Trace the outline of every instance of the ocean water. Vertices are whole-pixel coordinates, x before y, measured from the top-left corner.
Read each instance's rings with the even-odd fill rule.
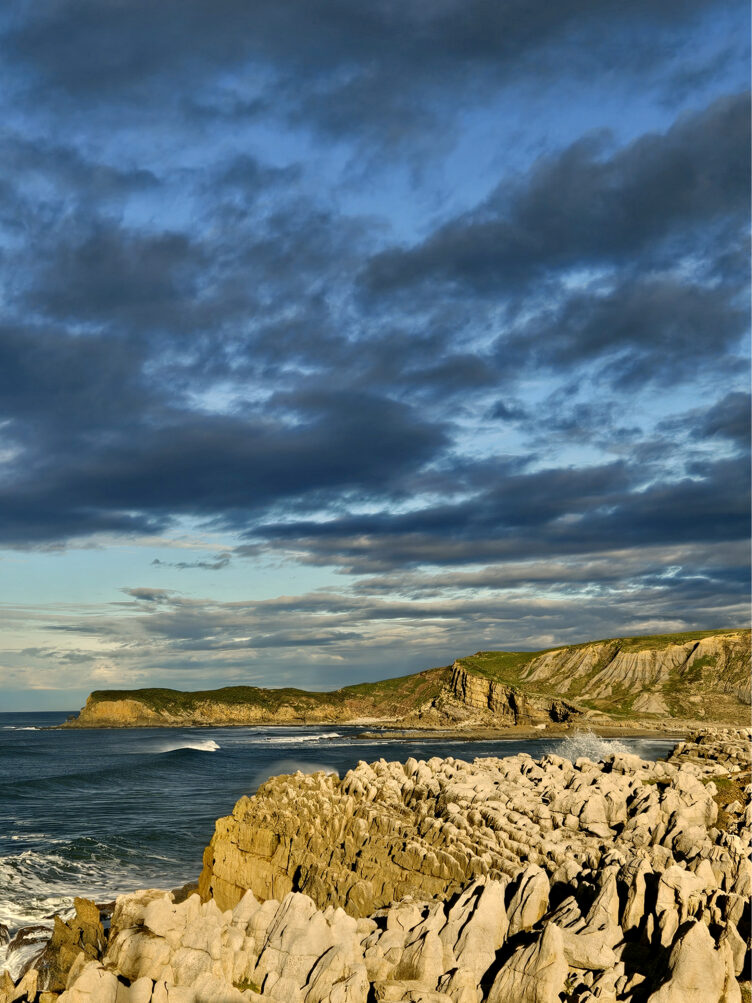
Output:
[[[107,902],[123,891],[147,887],[173,888],[198,878],[203,850],[212,836],[215,818],[229,813],[239,796],[252,793],[265,778],[276,774],[324,769],[343,774],[360,760],[423,758],[450,755],[467,760],[480,756],[503,756],[525,751],[536,757],[552,751],[573,758],[584,754],[596,759],[622,748],[650,759],[668,754],[673,741],[626,738],[617,743],[586,735],[573,738],[468,742],[357,739],[358,727],[283,727],[64,731],[50,728],[66,719],[67,714],[0,714],[0,922],[13,930],[32,923],[49,922],[53,913],[65,910],[77,894]]]

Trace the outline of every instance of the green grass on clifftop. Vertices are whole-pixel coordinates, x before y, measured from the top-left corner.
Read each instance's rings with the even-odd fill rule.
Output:
[[[502,684],[550,696],[563,696],[587,708],[621,718],[634,715],[633,705],[643,690],[614,681],[607,696],[592,699],[591,684],[618,653],[631,654],[647,651],[659,651],[709,638],[732,634],[739,635],[741,642],[722,670],[715,657],[706,656],[686,665],[671,668],[666,679],[650,691],[662,698],[671,716],[713,717],[718,720],[736,721],[740,714],[748,716],[749,698],[748,674],[750,642],[750,630],[722,629],[604,639],[575,645],[559,646],[534,652],[482,651],[458,660],[467,671]],[[557,667],[554,659],[551,673],[542,675],[531,663],[543,655],[561,651],[567,653],[566,667]],[[592,648],[597,648],[593,662],[579,671],[570,655]],[[528,678],[533,670],[536,678]]]
[[[98,690],[91,693],[88,703],[93,704],[105,701],[135,700],[156,711],[171,714],[190,713],[198,707],[209,703],[230,706],[256,706],[272,712],[284,706],[304,712],[324,707],[346,709],[364,713],[377,708],[380,712],[405,711],[418,704],[429,701],[439,695],[450,671],[444,667],[405,676],[369,683],[356,684],[328,692],[308,691],[296,688],[264,688],[249,686],[234,686],[211,690],[183,691],[166,688],[148,688],[132,690]]]
[[[565,698],[588,708],[621,718],[632,714],[635,700],[644,688],[624,685],[614,678],[610,692],[595,699],[590,685],[617,654],[656,650],[725,634],[739,635],[722,671],[714,656],[674,668],[648,691],[663,700],[671,716],[713,714],[717,720],[732,720],[749,705],[748,676],[750,630],[724,629],[614,638],[535,651],[480,651],[458,660],[468,672],[533,694]],[[94,691],[89,698],[90,705],[103,701],[136,700],[159,713],[185,716],[208,704],[232,707],[241,705],[255,707],[272,714],[284,707],[303,717],[326,713],[345,718],[372,717],[398,717],[407,715],[437,698],[447,687],[452,673],[448,666],[374,682],[354,684],[329,692],[308,691],[291,687],[272,689],[250,686],[236,686],[189,692],[163,688]],[[530,664],[542,655],[559,651],[566,652],[566,659],[552,659],[550,672]],[[578,670],[570,655],[593,646],[597,649]]]

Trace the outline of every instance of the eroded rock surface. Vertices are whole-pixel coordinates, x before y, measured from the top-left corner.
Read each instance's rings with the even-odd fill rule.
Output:
[[[616,755],[601,763],[521,756],[464,763],[458,759],[361,764],[341,781],[326,776],[276,778],[219,823],[197,895],[186,898],[151,889],[118,898],[105,953],[92,959],[83,949],[71,964],[63,994],[46,992],[50,1003],[217,1003],[264,1000],[280,1003],[644,1003],[739,1003],[739,981],[749,964],[750,832],[747,808],[718,819],[717,785],[743,774],[738,759],[750,736],[746,732],[699,734],[677,748],[673,762],[647,763],[634,756]],[[10,988],[42,1003],[38,969],[28,970],[25,985]],[[0,981],[0,1003],[24,996],[11,996]]]
[[[340,906],[356,918],[408,895],[423,898],[449,897],[476,877],[509,878],[533,864],[555,882],[567,880],[583,868],[598,868],[608,854],[630,855],[640,852],[653,872],[664,868],[669,857],[687,867],[705,857],[721,888],[743,883],[743,831],[732,833],[716,828],[718,812],[712,778],[734,767],[706,758],[688,759],[688,748],[709,749],[702,736],[694,743],[682,743],[679,762],[647,763],[632,755],[612,755],[604,764],[547,756],[537,762],[525,754],[503,759],[487,758],[468,763],[451,757],[421,762],[359,764],[342,779],[322,774],[276,777],[263,784],[254,797],[240,799],[232,815],[218,820],[212,841],[206,852],[198,890],[204,899],[213,897],[222,908],[232,908],[249,888],[260,898],[282,897],[292,890],[308,893],[320,907]],[[744,832],[749,827],[740,803],[738,819]],[[734,732],[733,746],[748,740]]]

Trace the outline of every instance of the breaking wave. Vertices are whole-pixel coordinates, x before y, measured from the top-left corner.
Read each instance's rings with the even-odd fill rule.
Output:
[[[154,751],[160,754],[188,749],[205,752],[213,752],[219,750],[221,747],[217,742],[211,739],[203,740],[180,740],[172,742],[161,743]]]
[[[304,735],[284,736],[277,736],[269,737],[264,739],[264,744],[275,745],[293,745],[303,743],[317,742],[322,740],[337,739],[342,737],[341,733],[336,732],[321,733]]]
[[[602,738],[590,731],[581,731],[565,738],[556,745],[554,750],[556,754],[573,762],[582,757],[589,759],[594,762],[600,762],[615,754],[627,754],[630,750],[618,740]]]

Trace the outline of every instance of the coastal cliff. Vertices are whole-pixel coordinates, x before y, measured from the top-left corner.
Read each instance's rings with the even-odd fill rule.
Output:
[[[195,692],[160,689],[92,692],[79,715],[68,722],[65,727],[130,727],[341,723],[384,724],[423,728],[511,727],[587,720],[595,724],[673,720],[742,723],[748,720],[750,644],[750,630],[728,630],[648,637],[619,638],[534,652],[484,651],[456,660],[452,665],[394,679],[345,687],[331,692],[313,692],[290,688],[270,689],[242,686]]]
[[[463,712],[471,717],[474,723],[486,722],[509,726],[567,721],[578,717],[583,711],[574,704],[560,699],[525,691],[519,687],[496,681],[474,673],[459,660],[453,664],[448,690],[443,695],[443,699],[438,705],[445,716],[450,716],[453,708],[455,718],[461,717]]]
[[[634,755],[611,753],[603,759],[517,756],[493,759],[361,763],[341,779],[321,774],[274,777],[220,821],[205,855],[198,893],[143,890],[118,897],[107,932],[93,903],[78,899],[73,918],[56,922],[52,939],[16,982],[0,973],[0,1003],[23,1000],[41,1003],[332,1003],[740,1003],[749,997],[750,899],[751,885],[750,730],[705,730],[678,744],[667,762],[647,762]]]

